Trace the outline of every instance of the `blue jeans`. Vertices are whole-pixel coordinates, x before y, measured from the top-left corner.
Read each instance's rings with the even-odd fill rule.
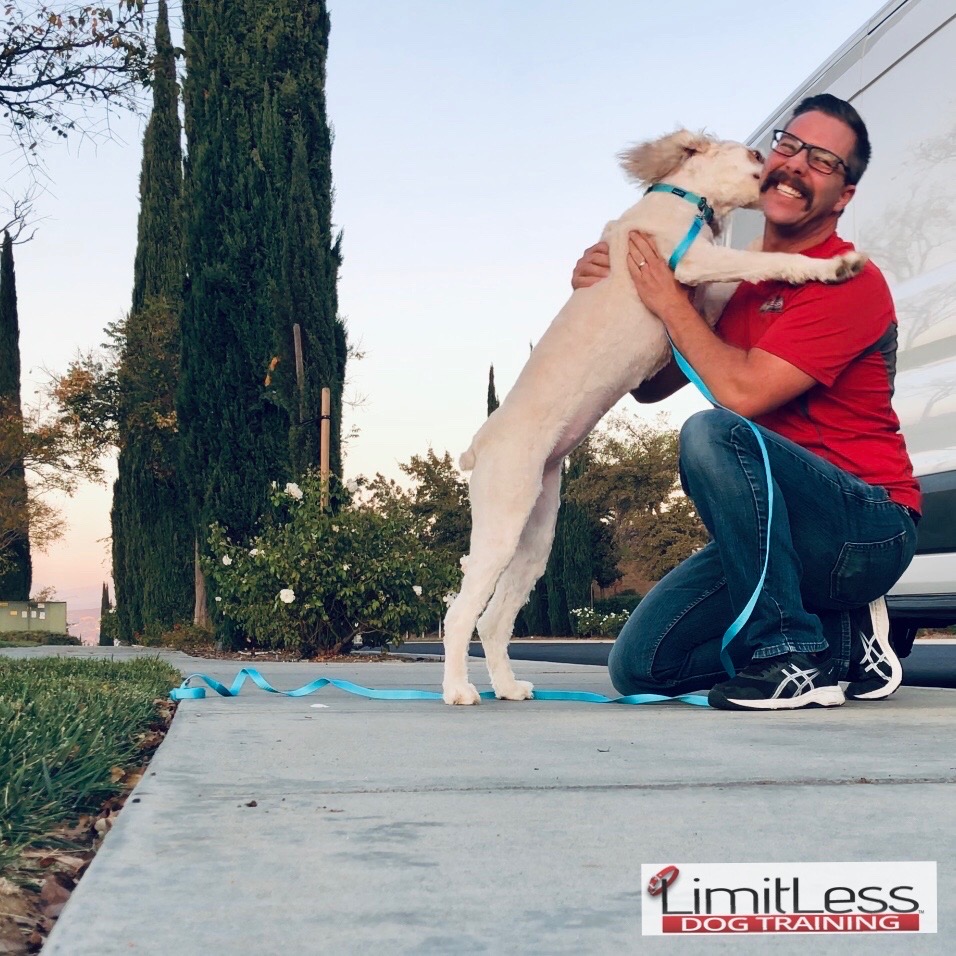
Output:
[[[758,659],[793,651],[826,652],[836,661],[838,677],[845,678],[850,660],[850,612],[887,593],[912,560],[916,544],[916,525],[907,510],[890,500],[884,488],[871,486],[779,435],[761,427],[770,460],[773,483],[773,510],[766,581],[748,622],[730,644],[729,654],[737,670]],[[767,547],[768,500],[764,465],[757,440],[747,422],[732,413],[719,408],[697,413],[684,424],[680,437],[680,480],[710,534],[712,541],[665,576],[638,605],[615,642],[608,661],[611,680],[620,694],[651,692],[674,695],[708,688],[728,678],[718,658],[722,635],[748,602],[759,579]]]

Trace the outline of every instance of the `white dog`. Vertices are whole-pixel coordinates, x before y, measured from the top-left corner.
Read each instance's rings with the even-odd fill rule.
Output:
[[[610,250],[611,276],[591,287],[575,291],[539,341],[509,395],[481,427],[461,459],[462,469],[471,470],[470,495],[473,520],[470,550],[460,591],[445,617],[443,699],[447,704],[476,704],[480,696],[467,675],[468,645],[477,624],[494,692],[499,699],[530,699],[534,685],[516,679],[506,652],[516,617],[546,566],[555,529],[563,461],[617,401],[665,366],[670,353],[664,327],[639,299],[626,265],[629,232],[636,229],[652,237],[662,256],[669,256],[685,237],[696,215],[695,205],[680,195],[651,191],[603,231]],[[714,211],[713,223],[704,225],[675,270],[676,278],[686,284],[777,279],[792,283],[841,281],[859,273],[867,258],[858,252],[823,260],[794,254],[742,251],[713,245],[721,219],[736,208],[757,206],[762,158],[746,146],[680,130],[672,135],[622,151],[621,163],[631,179],[650,185],[662,182],[705,198]],[[703,306],[712,325],[733,287],[725,287],[719,303]]]

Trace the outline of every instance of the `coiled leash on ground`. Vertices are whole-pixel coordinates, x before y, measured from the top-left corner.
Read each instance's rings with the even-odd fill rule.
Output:
[[[189,686],[191,681],[200,680],[222,697],[236,697],[247,678],[265,692],[295,698],[309,695],[329,685],[353,695],[376,700],[442,700],[442,693],[403,689],[371,689],[343,679],[319,678],[294,690],[280,691],[273,687],[254,668],[242,668],[229,687],[204,674],[198,673],[187,676],[179,687],[170,692],[170,698],[176,701],[188,699],[205,699],[206,688]],[[736,674],[728,652],[729,645],[749,619],[763,586],[769,558],[769,539],[773,508],[773,489],[769,458],[763,437],[755,424],[742,416],[737,416],[752,429],[761,451],[767,480],[768,496],[767,548],[759,581],[749,601],[725,632],[721,640],[720,660],[728,674],[732,677]],[[696,706],[709,707],[706,695],[685,694],[672,697],[658,694],[638,694],[612,698],[589,692],[535,689],[532,699],[634,705],[677,701]],[[694,204],[699,210],[687,234],[671,255],[668,264],[673,271],[696,237],[705,222],[711,222],[714,213],[705,198],[666,184],[656,184],[647,191],[670,192]],[[685,375],[715,407],[722,407],[690,365],[671,341],[671,345],[677,364]],[[484,691],[478,696],[486,700],[495,698],[494,691]]]
[[[252,668],[243,668],[238,673],[229,687],[204,674],[192,674],[186,677],[180,687],[171,691],[170,696],[172,700],[205,699],[206,688],[189,686],[192,680],[201,680],[222,697],[236,697],[247,678],[265,692],[288,697],[302,697],[313,693],[326,686],[331,685],[347,693],[370,699],[381,700],[442,700],[442,694],[437,692],[403,689],[377,689],[367,688],[346,680],[330,678],[319,678],[294,690],[282,691],[272,687],[258,671]],[[708,706],[706,696],[688,694],[672,697],[654,694],[638,694],[615,698],[589,692],[536,689],[533,694],[534,700],[557,700],[609,704],[641,704],[663,702],[676,700],[698,706]],[[484,691],[479,696],[486,700],[495,698],[494,691]]]

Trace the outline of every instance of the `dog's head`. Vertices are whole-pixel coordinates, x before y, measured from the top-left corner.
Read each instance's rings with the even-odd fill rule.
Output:
[[[759,203],[759,184],[763,161],[759,153],[742,144],[730,141],[720,141],[703,133],[679,130],[662,138],[633,146],[621,152],[618,157],[629,178],[648,186],[664,180],[704,196],[720,214],[738,207],[753,208]]]

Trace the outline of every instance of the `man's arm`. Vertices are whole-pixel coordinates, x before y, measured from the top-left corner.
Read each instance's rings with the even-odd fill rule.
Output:
[[[665,325],[676,347],[695,370],[721,405],[747,418],[753,418],[786,404],[816,384],[814,378],[779,357],[758,348],[743,350],[727,344],[716,335],[693,307],[665,261],[661,258],[652,242],[638,233],[632,233],[629,246],[628,267],[642,301]]]
[[[651,378],[645,381],[630,393],[638,402],[646,404],[659,402],[673,394],[688,383],[688,380],[672,357],[670,362]]]

